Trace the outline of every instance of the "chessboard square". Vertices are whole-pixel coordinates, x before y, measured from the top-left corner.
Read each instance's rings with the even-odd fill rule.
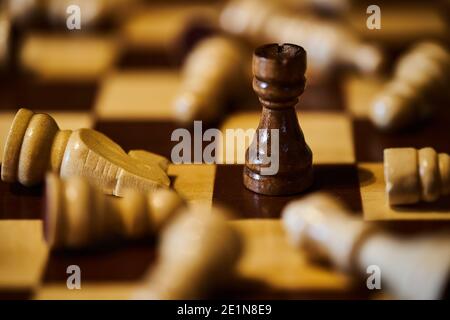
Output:
[[[211,206],[216,169],[216,165],[200,164],[181,164],[179,165],[170,165],[168,169],[168,175],[173,181],[172,187],[189,203],[195,205],[202,205]]]
[[[151,239],[146,239],[135,243],[112,244],[108,246],[96,248],[90,248],[90,250],[53,252],[49,255],[43,278],[43,283],[66,283],[67,279],[67,267],[74,264],[80,268],[82,276],[82,283],[97,282],[124,282],[137,281],[143,277],[156,258],[155,242]]]
[[[81,283],[81,290],[69,290],[65,282],[63,283],[44,283],[35,294],[32,298],[36,300],[128,300],[133,297],[133,295],[139,287],[139,282],[101,282],[97,283],[95,282]]]
[[[12,184],[0,181],[0,221],[10,219],[19,220],[41,219],[44,205],[43,196],[44,192],[42,184],[34,187],[27,187],[23,186],[18,183],[14,183]]]
[[[114,64],[118,56],[119,50],[117,43],[113,38],[93,36],[69,36],[66,34],[57,35],[43,34],[30,34],[25,38],[20,57],[20,62],[23,67],[37,74],[41,79],[52,80],[66,80],[70,81],[79,80],[90,80],[99,78]]]
[[[289,202],[315,192],[323,192],[331,194],[341,201],[348,207],[351,212],[358,214],[362,211],[357,169],[354,164],[316,164],[313,166],[314,174],[314,180],[313,184],[309,189],[302,193],[285,196],[270,196],[258,194],[246,189],[243,183],[243,165],[217,165],[214,185],[213,204],[224,205],[232,209],[240,216],[235,217],[239,219],[250,218],[279,218],[284,207]]]
[[[371,106],[371,102],[377,93],[382,89],[384,82],[381,78],[370,78],[352,75],[347,77],[344,81],[344,94],[346,102],[345,104],[347,110],[353,117],[358,118],[368,118],[369,116]]]
[[[232,226],[239,231],[243,239],[244,249],[237,267],[237,274],[241,277],[259,284],[263,284],[270,290],[281,292],[294,292],[299,296],[303,294],[310,297],[315,296],[315,292],[324,295],[349,293],[352,289],[352,282],[348,276],[311,262],[305,251],[295,247],[289,243],[280,219],[269,219],[265,220],[255,219],[231,221]],[[249,290],[248,286],[242,290]]]
[[[420,203],[412,205],[391,207],[388,203],[387,197],[385,192],[384,171],[382,163],[360,163],[358,166],[363,213],[364,220],[373,221],[400,220],[428,220],[433,221],[450,220],[450,199],[447,197],[432,203]]]
[[[151,71],[132,71],[116,72],[109,75],[102,84],[95,107],[95,112],[99,119],[117,119],[124,120],[128,119],[167,120],[174,119],[173,98],[178,90],[179,82],[179,76],[177,71],[173,70],[153,70]]]
[[[75,79],[72,81],[50,81],[33,78],[26,79],[19,85],[21,92],[15,99],[12,104],[7,108],[14,110],[20,107],[25,107],[29,109],[37,111],[46,110],[77,111],[90,111],[93,107],[96,97],[98,89],[98,84],[94,81],[79,81]]]
[[[48,249],[43,237],[42,225],[42,221],[38,220],[0,220],[0,291],[5,292],[18,292],[26,290],[32,290],[38,286],[44,268],[48,253]]]
[[[378,129],[367,119],[354,119],[352,122],[352,128],[357,162],[383,162],[383,150],[387,148],[412,147],[417,148],[432,147],[438,152],[448,152],[450,149],[449,128],[450,118],[450,112],[445,107],[435,113],[432,121],[419,124],[415,127],[399,132],[391,133],[383,132]]]
[[[90,128],[93,126],[93,122],[92,115],[87,112],[71,112],[49,111],[42,111],[42,112],[50,114],[57,122],[60,129],[65,130],[75,130],[81,128]],[[15,116],[16,112],[4,111],[6,112],[0,112],[0,156],[4,155],[3,154],[3,150],[9,131],[10,127]],[[0,157],[0,165],[2,160],[2,157]]]
[[[344,113],[334,112],[308,112],[298,112],[298,119],[306,141],[310,147],[313,153],[313,164],[346,164],[354,163],[355,160],[353,148],[353,141],[351,129],[351,121]],[[227,129],[241,129],[245,131],[249,129],[256,129],[259,121],[260,113],[256,112],[234,113],[226,119],[222,125],[221,130],[224,142],[222,146],[218,148],[217,163],[238,164],[245,164],[245,152],[248,144],[226,143],[226,133]]]
[[[182,3],[184,4],[158,5],[153,5],[139,10],[136,14],[130,15],[129,19],[125,22],[122,28],[122,33],[124,42],[128,48],[162,49],[167,51],[175,45],[187,27],[188,24],[196,20],[212,20],[217,13],[217,6],[209,4],[198,4]]]

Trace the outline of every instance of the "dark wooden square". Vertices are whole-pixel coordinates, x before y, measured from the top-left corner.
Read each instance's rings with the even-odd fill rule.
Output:
[[[228,206],[238,214],[238,218],[279,218],[282,210],[288,202],[302,197],[313,192],[322,191],[333,195],[345,203],[352,212],[361,212],[362,208],[357,169],[355,165],[349,164],[322,164],[320,165],[314,165],[314,185],[306,192],[301,194],[289,196],[267,196],[258,194],[248,190],[244,186],[242,180],[243,165],[218,165],[217,167],[213,195],[213,203]]]

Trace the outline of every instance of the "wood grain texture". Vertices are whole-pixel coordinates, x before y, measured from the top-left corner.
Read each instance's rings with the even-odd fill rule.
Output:
[[[213,192],[216,170],[216,165],[197,165],[193,164],[191,165],[170,165],[168,169],[168,175],[173,181],[172,186],[180,195],[182,197],[190,203],[195,204],[210,206],[213,198]]]
[[[406,220],[410,221],[419,220],[429,220],[434,221],[450,220],[450,198],[446,197],[432,203],[422,203],[405,206],[390,207],[388,203],[385,191],[384,172],[383,163],[359,163],[358,166],[363,212],[365,220],[373,221],[396,220]]]

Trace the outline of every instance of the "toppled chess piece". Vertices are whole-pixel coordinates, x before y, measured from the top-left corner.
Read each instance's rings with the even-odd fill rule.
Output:
[[[261,119],[252,143],[246,153],[246,161],[243,174],[244,184],[247,188],[257,193],[269,195],[284,195],[302,192],[313,183],[312,153],[305,140],[298,122],[295,106],[298,101],[298,96],[302,94],[305,86],[306,53],[302,47],[290,44],[269,44],[256,48],[253,59],[253,70],[254,74],[253,87],[263,107]],[[271,167],[275,172],[268,172]]]
[[[6,70],[10,59],[11,45],[11,20],[6,11],[2,11],[4,12],[0,12],[0,71]]]
[[[221,27],[229,33],[245,37],[257,45],[270,42],[297,44],[303,46],[308,53],[308,71],[307,75],[309,79],[319,79],[326,78],[335,67],[343,64],[353,66],[362,73],[369,74],[377,72],[382,65],[382,54],[377,48],[371,45],[362,43],[350,29],[337,22],[321,20],[311,16],[298,14],[285,9],[282,5],[274,1],[240,0],[234,0],[227,3],[221,15]]]
[[[383,283],[383,287],[400,299],[438,299],[443,297],[449,279],[450,257],[450,238],[448,234],[435,234],[415,236],[408,238],[404,238],[382,232],[371,225],[351,216],[348,212],[337,200],[322,194],[316,194],[300,200],[296,200],[290,203],[284,208],[282,219],[284,227],[292,243],[296,246],[303,247],[313,256],[323,258],[327,258],[338,268],[345,271],[367,275],[366,271],[368,267],[374,265],[380,268]]]
[[[42,183],[48,170],[63,177],[82,176],[99,187],[107,194],[122,195],[125,189],[133,189],[143,192],[148,192],[158,188],[166,188],[171,184],[166,172],[168,160],[161,156],[143,151],[132,151],[128,154],[118,145],[101,133],[91,129],[67,130],[60,130],[54,119],[47,114],[33,112],[26,109],[19,109],[13,121],[5,145],[1,170],[1,180],[12,183],[17,181],[26,186],[31,186]]]
[[[181,87],[178,94],[175,99],[174,104],[175,113],[178,120],[186,123],[195,120],[214,121],[220,116],[227,102],[241,94],[247,86],[250,72],[246,71],[250,68],[250,54],[235,40],[221,36],[217,36],[204,39],[190,52],[183,66],[182,75]]]
[[[450,74],[450,53],[443,47],[435,43],[426,42],[419,44],[401,57],[395,69],[394,76],[385,87],[375,98],[372,104],[370,116],[373,123],[379,128],[385,130],[397,130],[406,128],[430,117],[434,112],[436,105],[439,105],[445,99],[449,100]]]
[[[221,208],[213,208],[213,212],[203,209],[182,212],[164,229],[160,239],[159,258],[155,267],[153,267],[145,284],[131,299],[146,299],[177,300],[207,298],[213,290],[223,285],[229,280],[242,249],[242,243],[239,235],[222,216],[226,214]]]
[[[390,205],[412,204],[421,201],[431,202],[435,201],[439,198],[450,194],[450,158],[448,154],[444,153],[437,153],[433,148],[427,147],[418,150],[414,148],[389,148],[384,150],[384,171],[386,187],[386,191]]]
[[[61,179],[54,173],[48,173],[46,180],[46,208],[44,220],[45,232],[48,244],[51,249],[79,249],[104,244],[115,241],[138,239],[158,233],[175,215],[184,206],[184,202],[176,192],[167,189],[160,189],[146,194],[137,192],[133,190],[128,190],[124,193],[122,198],[105,195],[102,191],[91,184],[85,179],[81,177],[72,177],[65,180]]]

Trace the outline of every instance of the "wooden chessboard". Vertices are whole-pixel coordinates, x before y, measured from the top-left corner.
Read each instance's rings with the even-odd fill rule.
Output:
[[[29,71],[18,76],[1,78],[0,93],[0,155],[13,116],[19,107],[48,112],[54,116],[62,129],[93,128],[106,134],[126,149],[146,149],[168,157],[175,142],[170,141],[171,132],[179,126],[174,120],[171,104],[180,80],[178,61],[173,62],[169,49],[171,41],[180,41],[179,21],[191,11],[183,4],[157,11],[141,10],[139,19],[124,20],[121,28],[122,40],[118,41],[115,33],[104,31],[86,36],[70,36],[44,31],[26,33],[20,56],[20,64]],[[403,134],[384,134],[376,130],[366,117],[370,99],[384,80],[362,78],[350,74],[324,87],[308,87],[298,107],[300,125],[314,154],[315,183],[308,193],[323,191],[339,197],[360,219],[379,222],[398,231],[431,230],[450,227],[450,203],[449,198],[430,204],[391,209],[387,204],[384,190],[382,152],[385,147],[433,147],[440,152],[450,152],[450,112],[445,110],[423,125]],[[171,165],[169,171],[174,189],[191,203],[203,205],[222,204],[234,209],[236,215],[229,222],[243,234],[245,248],[237,269],[236,282],[223,294],[227,298],[357,298],[375,297],[354,279],[327,266],[312,263],[305,252],[292,248],[288,243],[280,223],[280,212],[288,201],[305,196],[274,197],[258,195],[245,189],[242,183],[242,163],[213,165],[201,164]],[[42,186],[30,188],[0,182],[0,298],[61,299],[126,299],[141,280],[156,258],[155,241],[123,244],[103,251],[68,253],[50,253],[43,237],[41,216],[44,208]],[[256,128],[260,113],[260,105],[254,103],[241,108],[237,106],[223,117],[217,128]],[[66,286],[66,268],[73,263],[82,269],[82,290],[68,290]],[[164,32],[147,24],[146,13],[170,25]],[[208,16],[211,8],[202,8]]]

